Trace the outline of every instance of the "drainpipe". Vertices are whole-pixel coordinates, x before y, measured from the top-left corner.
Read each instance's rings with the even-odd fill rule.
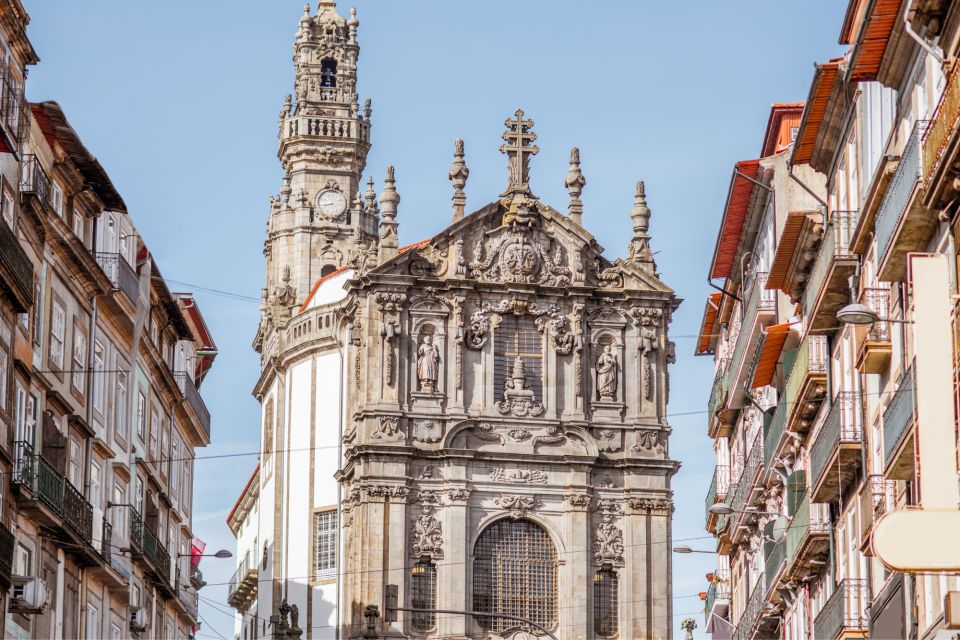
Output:
[[[910,5],[912,3],[907,2],[903,16],[903,21],[905,32],[922,48],[941,65],[945,64],[944,58],[939,54],[921,37],[914,31],[909,19]]]
[[[788,163],[788,176],[793,180],[805,191],[819,203],[825,212],[829,209],[828,204],[797,176],[793,172],[793,165]]]

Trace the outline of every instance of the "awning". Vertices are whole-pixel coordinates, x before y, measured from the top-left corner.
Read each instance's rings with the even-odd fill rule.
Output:
[[[901,0],[874,0],[870,4],[866,14],[852,55],[850,71],[850,77],[852,81],[876,81],[890,38],[900,14]]]
[[[713,345],[715,337],[716,321],[723,293],[717,292],[709,294],[706,305],[696,348],[694,355],[709,355],[714,352]]]
[[[841,60],[833,60],[816,67],[814,78],[795,142],[791,163],[795,165],[807,164],[811,161],[819,134],[826,115],[834,83],[839,73]]]
[[[710,279],[725,278],[729,277],[736,259],[748,208],[755,185],[750,180],[757,179],[760,166],[760,159],[736,162],[729,190],[710,272]]]
[[[770,325],[763,330],[763,339],[757,364],[751,384],[751,388],[755,389],[771,384],[785,341],[789,335],[791,324]]]
[[[813,216],[818,216],[819,212],[797,211],[790,211],[787,216],[776,250],[766,283],[765,288],[769,290],[781,290],[788,293],[786,286],[791,266],[794,262],[797,246],[802,234],[804,227]]]

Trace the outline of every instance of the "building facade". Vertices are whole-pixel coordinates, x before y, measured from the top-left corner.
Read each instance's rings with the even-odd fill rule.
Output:
[[[217,352],[193,296],[170,291],[107,173],[83,143],[56,102],[27,103],[24,98],[26,67],[38,61],[25,32],[29,19],[19,0],[5,0],[0,6],[3,99],[0,103],[0,281],[0,465],[3,479],[0,518],[0,580],[4,638],[160,638],[181,640],[192,636],[197,627],[197,589],[202,585],[192,532],[193,450],[210,443],[210,417],[197,390]]]
[[[271,199],[265,246],[266,274],[262,319],[254,344],[261,357],[261,377],[253,392],[263,406],[261,463],[230,516],[240,551],[229,600],[239,611],[237,633],[240,638],[308,635],[312,637],[523,638],[533,628],[499,613],[528,619],[563,638],[670,638],[671,629],[671,478],[679,466],[669,458],[668,367],[675,355],[666,331],[678,301],[656,272],[648,230],[650,214],[643,183],[638,183],[630,216],[634,232],[627,259],[610,260],[584,227],[579,152],[573,149],[564,183],[571,195],[566,215],[542,202],[530,188],[529,158],[537,152],[533,123],[521,110],[506,120],[503,147],[509,167],[506,189],[490,202],[469,214],[464,188],[468,177],[463,141],[456,140],[450,178],[453,187],[451,224],[430,239],[399,247],[397,175],[389,166],[378,197],[372,180],[361,184],[372,131],[372,106],[357,97],[358,17],[342,17],[330,0],[302,17],[294,46],[295,94],[286,98],[279,120],[279,155],[285,174],[279,196]],[[395,623],[371,616],[371,604],[383,611],[385,586],[397,585],[401,608],[474,610],[479,616],[401,612]]]
[[[899,570],[882,557],[874,533],[888,513],[935,508],[934,480],[942,489],[949,510],[957,508],[956,415],[958,392],[956,194],[957,95],[958,6],[951,2],[850,0],[839,40],[850,47],[845,56],[817,65],[806,104],[793,109],[792,141],[780,152],[789,167],[785,180],[766,183],[740,162],[732,182],[709,277],[717,290],[708,297],[696,353],[713,356],[717,374],[708,404],[709,434],[715,443],[717,469],[706,499],[707,529],[717,536],[717,566],[706,594],[706,626],[713,638],[943,638],[955,635],[960,611],[947,605],[960,589],[956,573]],[[931,453],[918,445],[947,428],[946,455],[952,462],[945,473],[919,461]],[[761,215],[756,202],[776,195],[776,206]],[[785,186],[797,196],[779,200]]]

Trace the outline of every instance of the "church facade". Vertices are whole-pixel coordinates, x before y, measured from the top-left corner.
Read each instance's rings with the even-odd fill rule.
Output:
[[[469,176],[463,141],[457,139],[449,175],[453,190],[451,211],[436,214],[450,225],[426,241],[399,246],[400,197],[394,167],[388,168],[379,193],[361,178],[372,139],[372,107],[357,96],[358,19],[340,15],[331,0],[301,17],[294,47],[295,92],[285,100],[279,121],[279,156],[286,174],[278,196],[270,200],[262,319],[253,345],[261,355],[261,376],[253,392],[263,408],[261,463],[229,518],[238,538],[238,568],[229,593],[242,637],[370,638],[538,638],[544,629],[559,638],[670,638],[671,627],[671,478],[680,465],[669,458],[668,369],[675,355],[667,330],[678,300],[657,275],[648,232],[650,215],[643,183],[638,182],[630,215],[633,228],[627,259],[610,260],[584,226],[579,151],[571,150],[565,213],[542,202],[529,186],[531,156],[536,154],[534,123],[520,110],[506,119],[501,148],[509,165],[505,189],[469,213],[464,190]],[[474,615],[402,610],[394,623],[383,617],[385,586],[397,584],[400,608],[474,611]]]

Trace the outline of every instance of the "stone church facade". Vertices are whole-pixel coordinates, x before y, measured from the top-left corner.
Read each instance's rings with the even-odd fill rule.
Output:
[[[378,196],[373,181],[360,181],[371,142],[372,108],[357,97],[358,19],[341,17],[330,0],[302,16],[294,45],[295,93],[286,99],[279,120],[279,156],[286,174],[279,195],[270,200],[263,313],[254,344],[261,356],[262,373],[254,392],[263,407],[261,466],[233,512],[243,564],[231,589],[231,603],[240,610],[238,626],[256,628],[256,638],[282,628],[306,638],[524,638],[542,635],[536,628],[492,613],[527,618],[560,638],[671,638],[671,479],[679,464],[669,458],[668,370],[675,353],[666,331],[679,300],[658,277],[647,234],[650,215],[643,183],[638,183],[631,212],[633,232],[626,259],[609,260],[583,225],[583,177],[574,148],[565,184],[571,196],[565,214],[541,201],[529,186],[530,160],[536,153],[534,123],[519,110],[506,120],[501,149],[508,162],[506,186],[492,201],[468,214],[465,191],[468,174],[463,141],[456,140],[450,175],[453,191],[450,225],[429,239],[404,247],[398,245],[399,195],[394,168],[389,166]],[[489,616],[404,611],[394,623],[366,616],[370,604],[381,608],[387,584],[398,585],[400,607],[479,611]]]

